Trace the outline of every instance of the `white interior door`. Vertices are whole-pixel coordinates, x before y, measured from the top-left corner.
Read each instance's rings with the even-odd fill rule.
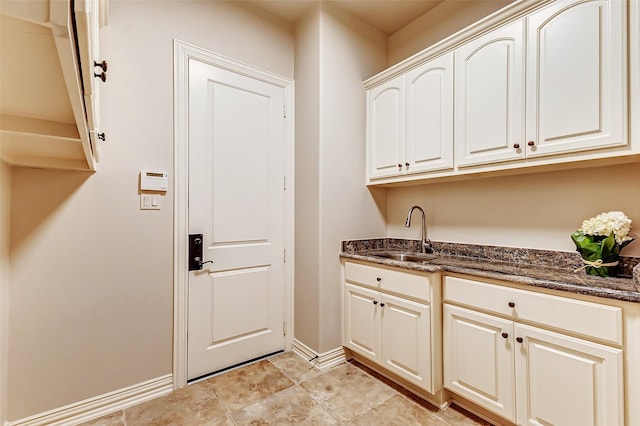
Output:
[[[189,272],[188,335],[188,378],[192,379],[264,355],[284,349],[284,221],[285,213],[284,182],[285,150],[284,91],[281,87],[191,59],[189,59],[189,124],[189,234],[203,234],[203,260],[214,262],[204,265],[203,270]]]

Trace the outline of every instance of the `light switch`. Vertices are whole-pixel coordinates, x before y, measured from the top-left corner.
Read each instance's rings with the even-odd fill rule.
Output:
[[[160,204],[159,195],[155,194],[151,194],[142,193],[140,196],[140,210],[160,210]]]

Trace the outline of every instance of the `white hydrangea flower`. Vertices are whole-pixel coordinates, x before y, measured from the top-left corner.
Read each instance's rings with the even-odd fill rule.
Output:
[[[613,212],[602,213],[593,218],[584,221],[578,231],[586,235],[597,236],[608,236],[613,233],[617,243],[620,244],[633,238],[628,236],[631,228],[631,221],[623,212],[617,211],[611,211]]]

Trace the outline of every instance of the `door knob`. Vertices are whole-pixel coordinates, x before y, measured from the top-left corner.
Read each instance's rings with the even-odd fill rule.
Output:
[[[203,251],[203,234],[189,234],[189,251],[188,255],[189,259],[189,271],[202,270],[204,265],[210,263],[214,264],[212,260],[206,261],[202,261]]]

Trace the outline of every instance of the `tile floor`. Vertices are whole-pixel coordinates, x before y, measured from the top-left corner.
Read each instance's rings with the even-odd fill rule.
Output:
[[[292,353],[287,352],[208,379],[175,391],[170,394],[83,424],[82,426],[123,426],[156,425],[194,426],[295,424],[318,425],[398,425],[470,426],[491,425],[454,405],[443,411],[417,398],[410,393],[365,367],[355,362],[345,363],[323,372],[316,371],[307,361]]]

